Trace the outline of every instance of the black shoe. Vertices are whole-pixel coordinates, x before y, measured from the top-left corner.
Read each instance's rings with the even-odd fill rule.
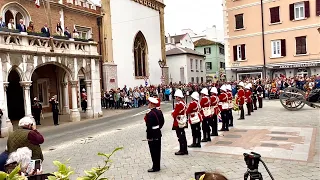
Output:
[[[209,142],[211,142],[211,138],[209,138],[205,139]]]
[[[187,147],[192,148],[196,147],[196,144],[192,144]]]
[[[147,171],[149,172],[157,172],[161,170],[159,169],[154,169],[152,168]]]
[[[201,144],[199,143],[200,144],[196,144],[196,148],[201,148]]]
[[[186,153],[179,151],[174,154],[176,155],[184,155]]]
[[[225,131],[225,129],[221,129],[218,131]]]
[[[188,151],[186,151],[185,150],[184,155],[188,155]]]
[[[55,124],[53,125],[58,126],[60,124]]]
[[[229,127],[233,127],[233,124],[230,124]]]
[[[251,114],[246,114],[246,116],[251,116]]]
[[[201,142],[207,142],[207,139],[202,139]]]
[[[229,131],[229,129],[224,130],[227,131]]]
[[[35,124],[38,125],[42,125],[39,123]]]
[[[257,108],[256,108],[253,110],[257,110]]]
[[[246,118],[240,118],[237,120],[244,120]]]

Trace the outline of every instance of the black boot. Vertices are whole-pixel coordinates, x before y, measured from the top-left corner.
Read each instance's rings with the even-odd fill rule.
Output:
[[[193,143],[187,147],[192,148],[196,147],[196,137],[193,137]]]
[[[200,136],[196,138],[196,146],[197,148],[201,148],[201,136]]]

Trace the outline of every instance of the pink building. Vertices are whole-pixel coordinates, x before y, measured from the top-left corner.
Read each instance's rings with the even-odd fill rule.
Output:
[[[224,0],[225,36],[226,61],[227,79],[242,79],[249,76],[260,77],[267,77],[272,78],[277,76],[284,75],[288,77],[298,75],[315,75],[320,74],[320,0],[310,0],[308,1],[294,0]]]

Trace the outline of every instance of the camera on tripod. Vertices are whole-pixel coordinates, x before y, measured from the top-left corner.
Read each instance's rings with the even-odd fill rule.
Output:
[[[263,162],[262,163],[267,171],[271,179],[274,180],[273,176],[272,175],[266,165],[261,159],[261,155],[257,153],[253,152],[249,153],[251,154],[245,153],[243,154],[245,162],[247,166],[247,170],[244,174],[244,180],[247,180],[249,176],[250,178],[250,180],[263,180],[262,174],[258,171],[259,163],[259,162]]]

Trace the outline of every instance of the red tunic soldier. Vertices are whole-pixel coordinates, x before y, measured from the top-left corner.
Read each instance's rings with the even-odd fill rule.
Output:
[[[199,100],[199,93],[197,92],[193,92],[191,96],[192,98],[192,103],[191,101],[186,111],[186,113],[189,118],[189,122],[191,125],[193,139],[193,143],[187,147],[193,148],[194,147],[201,147],[201,129],[200,124],[202,120],[202,118],[200,114],[199,115],[200,107],[198,102]]]
[[[241,120],[245,119],[244,116],[244,110],[243,106],[245,102],[245,92],[243,88],[244,88],[244,83],[242,82],[241,81],[238,85],[239,90],[238,88],[238,90],[236,102],[239,108],[240,112],[240,118],[237,120]]]
[[[172,129],[176,131],[176,135],[177,135],[180,147],[180,149],[179,151],[174,154],[176,155],[186,155],[188,154],[187,147],[187,142],[186,138],[185,131],[184,129],[187,127],[186,108],[185,102],[183,100],[183,96],[184,98],[182,91],[179,89],[177,89],[174,95],[176,100],[176,104],[174,109],[172,113],[172,116],[174,120],[173,123],[173,127]]]
[[[220,131],[229,131],[229,127],[228,126],[229,124],[227,114],[228,116],[228,97],[226,91],[227,93],[226,85],[222,85],[220,89],[219,102],[219,106],[221,113],[222,123],[222,127]]]
[[[233,101],[232,88],[230,84],[229,84],[226,86],[227,88],[228,104],[228,118],[229,126],[232,127],[233,127],[233,117],[232,113],[233,105]]]
[[[200,112],[203,119],[202,123],[203,139],[200,141],[203,142],[211,141],[210,134],[210,129],[209,125],[211,118],[210,100],[207,88],[203,88],[200,93],[201,93],[202,97],[200,101],[201,110]]]
[[[220,112],[220,110],[218,106],[219,101],[217,88],[216,87],[212,87],[210,91],[211,93],[210,101],[211,105],[212,120],[211,129],[212,130],[210,135],[213,136],[218,136],[218,119],[217,117]]]
[[[249,84],[245,86],[245,95],[247,107],[248,114],[246,115],[250,116],[252,111],[251,109],[252,107],[252,94],[250,89],[250,85]]]

